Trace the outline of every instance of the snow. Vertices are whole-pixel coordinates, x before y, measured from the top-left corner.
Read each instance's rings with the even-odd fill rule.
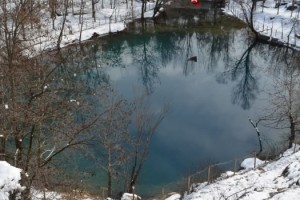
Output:
[[[263,35],[279,41],[296,49],[300,51],[300,39],[296,37],[300,34],[299,13],[300,10],[298,8],[293,11],[287,10],[287,5],[281,5],[278,10],[276,7],[275,9],[276,1],[272,0],[265,0],[265,3],[263,5],[263,1],[258,1],[257,4],[256,9],[254,12],[254,27],[256,31]],[[241,2],[244,7],[248,12],[248,18],[249,14],[250,7],[252,0],[240,0],[242,1],[234,0],[230,0],[224,9],[224,11],[226,14],[234,16],[242,20],[246,21],[240,2]],[[291,3],[293,0],[287,0],[286,3]]]
[[[204,200],[223,199],[234,200],[238,199],[249,200],[260,200],[264,199],[279,200],[299,200],[300,194],[300,149],[298,145],[296,148],[296,153],[293,153],[294,148],[289,149],[283,154],[281,158],[275,161],[266,163],[262,161],[261,166],[251,170],[248,169],[242,170],[230,177],[222,175],[215,183],[208,185],[207,183],[195,184],[192,186],[193,192],[184,196],[183,200]],[[253,158],[246,159],[245,166],[251,168],[251,164],[253,164]]]
[[[69,191],[69,193],[59,193],[54,191],[50,191],[46,189],[42,190],[38,190],[34,188],[32,188],[31,191],[31,200],[64,200],[68,199],[85,200],[93,200],[94,198],[93,198],[88,195],[84,193],[81,193],[75,190]],[[108,198],[105,200],[114,200],[109,198]],[[100,198],[96,198],[95,199],[99,199]]]
[[[121,200],[131,200],[135,199],[136,200],[140,200],[141,198],[141,197],[135,194],[125,193],[124,193],[121,198]]]
[[[21,179],[21,169],[14,167],[9,164],[5,161],[0,161],[0,199],[3,200],[8,200],[9,198],[9,194],[13,192],[18,191],[17,198],[18,200],[21,191],[25,189],[25,188],[21,186],[19,182]]]
[[[82,26],[81,42],[90,39],[96,32],[100,37],[112,33],[122,31],[127,28],[125,24],[140,17],[141,13],[141,1],[133,1],[133,8],[130,2],[127,7],[125,2],[121,1],[117,1],[116,5],[113,9],[110,4],[111,0],[103,0],[103,9],[102,6],[102,1],[97,1],[95,5],[96,12],[95,13],[95,21],[92,17],[92,9],[89,1],[84,1],[85,3],[83,19],[83,23],[80,23],[80,15],[78,15],[80,7],[80,0],[74,0],[75,7],[73,13],[70,8],[66,17],[66,22],[60,47],[63,47],[79,41],[80,37],[80,31]],[[28,51],[29,54],[34,52],[38,53],[45,50],[50,50],[56,48],[58,37],[60,33],[63,20],[63,16],[56,16],[53,30],[51,18],[48,11],[44,11],[44,14],[41,19],[42,26],[40,32],[29,33],[34,34],[36,39],[29,44],[35,48],[32,50]],[[145,17],[152,17],[155,4],[155,2],[147,2],[146,8]]]
[[[63,199],[62,194],[60,194],[56,192],[45,190],[46,191],[41,191],[33,189],[31,189],[31,199],[34,200],[41,200],[46,199],[57,200],[61,200]]]
[[[180,200],[181,196],[180,194],[176,193],[174,194],[173,194],[164,200]]]
[[[253,169],[253,168],[262,166],[265,162],[257,158],[256,159],[254,158],[248,158],[246,159],[241,163],[241,167],[244,169]]]

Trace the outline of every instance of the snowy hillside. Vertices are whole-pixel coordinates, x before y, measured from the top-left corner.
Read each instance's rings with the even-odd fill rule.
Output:
[[[269,0],[263,1],[258,1],[256,7],[254,11],[253,20],[255,30],[262,35],[268,36],[274,41],[278,41],[281,43],[288,44],[296,49],[300,50],[300,26],[299,22],[300,10],[300,5],[299,1],[285,0],[280,1],[280,6],[277,2],[279,1]],[[252,0],[244,0],[240,1],[236,0],[230,0],[224,9],[224,12],[229,15],[236,17],[246,22],[245,13],[243,12],[243,8],[246,12],[247,18],[250,19],[250,8],[252,4]],[[291,3],[294,2],[294,5]]]
[[[92,6],[90,1],[84,1],[83,13],[82,20],[79,15],[80,5],[81,5],[79,0],[74,0],[75,8],[74,6],[73,11],[69,8],[64,28],[61,47],[62,47],[79,40],[81,36],[82,41],[86,40],[92,37],[94,33],[96,33],[101,36],[112,33],[124,30],[126,28],[126,24],[134,19],[139,18],[141,13],[141,2],[137,1],[133,1],[129,7],[124,1],[117,1],[113,8],[111,5],[111,1],[107,0],[101,1],[96,1],[95,6],[95,20],[92,16]],[[49,14],[45,14],[41,16],[42,31],[38,33],[36,37],[39,38],[36,42],[35,48],[39,52],[46,49],[55,47],[61,30],[64,16],[56,16],[53,29]],[[149,17],[153,15],[154,2],[148,2],[146,8],[145,17]]]
[[[233,173],[225,173],[219,180],[212,184],[203,183],[192,186],[192,192],[184,196],[183,200],[208,200],[219,199],[234,200],[238,199],[249,200],[260,200],[264,199],[281,200],[300,200],[300,155],[299,146],[297,146],[295,154],[293,148],[286,151],[280,159],[266,164],[253,170],[243,170],[232,176]]]

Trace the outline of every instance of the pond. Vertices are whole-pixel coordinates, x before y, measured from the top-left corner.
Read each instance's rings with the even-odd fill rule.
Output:
[[[148,22],[142,26],[139,22],[132,23],[126,32],[104,38],[89,43],[84,46],[85,52],[89,52],[84,61],[96,68],[89,78],[96,82],[104,80],[116,89],[123,98],[131,100],[137,88],[145,90],[152,105],[152,109],[159,109],[167,102],[171,107],[171,111],[159,127],[153,138],[148,156],[138,183],[137,192],[141,194],[149,194],[158,193],[163,186],[177,181],[188,174],[194,172],[211,163],[224,161],[244,156],[259,150],[256,132],[249,122],[249,117],[255,120],[261,115],[268,106],[270,99],[269,95],[274,89],[274,80],[281,77],[287,64],[282,59],[285,49],[254,42],[248,29],[238,21],[231,18],[214,13],[189,13],[190,17],[169,18],[165,21],[155,24]],[[265,149],[279,140],[283,131],[260,126]],[[95,187],[99,188],[101,173],[95,176],[93,180]],[[78,50],[80,47],[71,47]]]

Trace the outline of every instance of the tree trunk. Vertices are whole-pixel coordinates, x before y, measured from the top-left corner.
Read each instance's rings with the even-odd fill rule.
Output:
[[[60,46],[63,34],[65,24],[68,10],[68,0],[65,0],[65,8],[63,16],[63,20],[61,29],[57,42],[57,49],[60,49]]]
[[[80,11],[79,21],[80,25],[80,30],[79,43],[81,43],[82,32],[83,26],[83,8],[84,8],[83,4],[83,0],[81,0]]]
[[[144,15],[146,4],[146,0],[142,0],[142,6],[141,15],[141,19],[144,20]]]
[[[258,34],[254,27],[253,17],[253,13],[255,9],[256,11],[256,6],[257,0],[253,0],[251,9],[250,14],[250,28],[255,35],[257,39],[258,35]]]
[[[4,135],[0,135],[0,162],[1,160],[4,161],[5,159],[5,139]]]
[[[35,126],[32,126],[31,132],[30,133],[29,144],[27,153],[27,157],[25,167],[25,172],[28,172],[30,161],[32,156],[33,140],[35,130]]]
[[[92,18],[94,19],[94,23],[96,21],[95,12],[95,0],[92,0]]]
[[[107,172],[108,178],[108,197],[112,197],[112,173],[111,158],[111,151],[109,147],[108,149],[108,168]]]
[[[55,28],[55,24],[56,14],[55,10],[56,12],[56,4],[55,0],[50,0],[49,3],[51,13],[50,14],[52,21],[52,27],[53,31]]]
[[[14,160],[15,160],[15,167],[19,167],[19,168],[23,169],[22,166],[20,166],[22,163],[22,139],[20,137],[16,136],[15,139],[15,146],[16,148]]]
[[[291,148],[293,145],[295,138],[296,132],[295,127],[295,123],[292,115],[290,114],[289,113],[290,127],[290,133],[289,142],[289,146],[287,147]]]

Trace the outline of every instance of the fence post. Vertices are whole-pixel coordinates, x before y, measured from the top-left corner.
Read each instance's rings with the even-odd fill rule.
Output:
[[[256,152],[254,152],[254,170],[256,167]]]
[[[283,39],[283,18],[281,21],[281,29],[282,27],[281,35],[281,39]]]
[[[297,147],[296,143],[296,139],[294,139],[294,154],[296,151],[296,145]],[[296,37],[295,40],[296,42]]]
[[[162,187],[162,195],[164,198],[165,192],[164,187]]]
[[[207,180],[208,184],[210,184],[210,180],[211,170],[211,165],[209,165],[208,168],[208,175]]]
[[[234,176],[236,172],[237,159],[235,159],[234,162]]]
[[[133,196],[133,200],[135,200],[135,186],[132,186]]]
[[[102,198],[105,199],[105,188],[103,187],[101,187],[102,193]]]
[[[271,32],[270,36],[272,37],[273,29],[273,20],[272,22]]]
[[[189,191],[190,187],[191,181],[191,176],[188,176],[188,188],[187,188]]]

